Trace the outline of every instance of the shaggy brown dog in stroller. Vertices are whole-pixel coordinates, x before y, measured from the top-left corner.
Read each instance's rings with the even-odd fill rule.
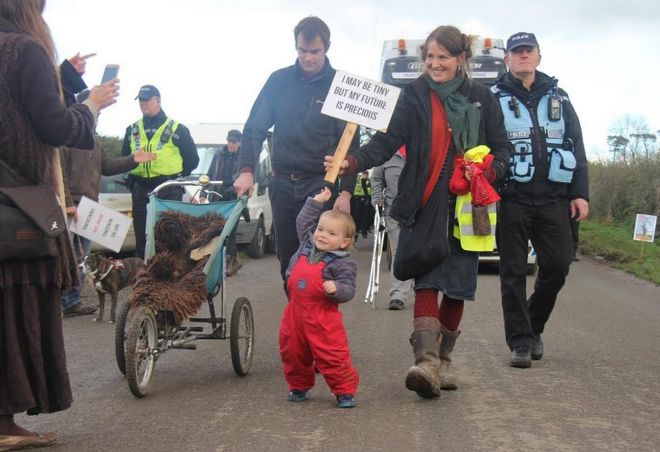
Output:
[[[154,309],[173,311],[176,323],[180,325],[187,317],[196,313],[207,298],[205,276],[202,271],[209,255],[199,260],[195,260],[190,257],[192,251],[209,243],[220,234],[225,223],[225,219],[213,213],[208,213],[200,217],[191,216],[180,212],[167,211],[162,213],[154,229],[154,234],[156,253],[150,260],[146,271],[138,277],[133,287],[133,303],[147,305]]]

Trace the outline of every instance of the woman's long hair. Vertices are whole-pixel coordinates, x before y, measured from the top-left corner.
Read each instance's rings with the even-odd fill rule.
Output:
[[[42,16],[46,0],[0,0],[0,18],[29,35],[43,47],[53,62],[55,67],[57,64],[57,56],[55,46],[48,26]]]

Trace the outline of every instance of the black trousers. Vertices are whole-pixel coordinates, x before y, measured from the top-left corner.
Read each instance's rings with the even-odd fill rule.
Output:
[[[149,201],[148,194],[153,190],[133,182],[131,187],[133,224],[134,228],[136,243],[136,256],[144,259],[145,255],[146,239],[146,225],[147,205]],[[174,186],[160,191],[159,198],[171,200],[182,200],[183,188]]]
[[[571,218],[570,221],[570,226],[573,244],[573,258],[576,258],[579,242],[579,232],[580,222],[576,221],[575,219]],[[570,216],[570,211],[569,214]]]
[[[554,307],[558,293],[563,286],[572,260],[572,239],[569,224],[568,201],[563,200],[539,206],[529,206],[514,202],[502,200],[500,204],[498,230],[498,249],[500,256],[500,272],[502,303],[504,317],[506,341],[511,349],[520,346],[531,346],[534,337],[542,333]],[[526,275],[528,247],[528,240],[531,240],[537,254],[538,272],[532,295],[527,300],[526,291]]]
[[[375,211],[371,203],[371,196],[353,196],[351,199],[351,214],[354,220],[356,227],[356,233],[367,233],[372,226],[373,226]]]
[[[274,175],[270,182],[269,189],[275,232],[276,252],[280,265],[280,271],[283,281],[290,260],[299,247],[299,242],[296,227],[296,218],[304,205],[307,198],[320,192],[325,185],[323,176],[317,176],[294,180],[284,175]],[[326,208],[332,205],[332,199],[326,204]]]

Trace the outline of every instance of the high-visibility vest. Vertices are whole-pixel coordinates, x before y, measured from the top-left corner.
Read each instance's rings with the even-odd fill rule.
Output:
[[[365,195],[362,184],[361,179],[362,178],[358,178],[355,189],[353,195],[359,197],[364,197]],[[369,180],[367,183],[367,189],[368,191],[366,195],[371,195],[370,191],[371,183]]]
[[[495,230],[497,222],[496,203],[488,204],[488,214],[490,222],[491,230],[489,235],[475,235],[474,232],[472,218],[472,196],[470,192],[466,194],[457,196],[455,214],[458,224],[454,225],[453,233],[454,237],[460,240],[461,246],[465,251],[493,251],[495,244]]]
[[[140,164],[130,172],[137,176],[148,178],[160,176],[168,176],[180,174],[183,170],[183,160],[178,147],[172,142],[172,137],[178,127],[179,123],[168,118],[159,128],[149,141],[144,128],[143,118],[132,125],[130,145],[132,155],[140,148],[149,153],[153,152],[157,154],[157,158],[152,161]]]
[[[549,162],[547,178],[551,181],[561,183],[570,183],[576,166],[576,162],[572,142],[565,140],[566,127],[563,115],[559,108],[559,118],[554,120],[549,117],[549,100],[554,96],[559,103],[569,99],[564,96],[558,96],[556,84],[540,98],[535,112],[531,113],[525,103],[518,100],[514,95],[495,86],[491,87],[491,91],[498,97],[503,115],[508,138],[512,143],[514,150],[510,157],[508,178],[519,183],[525,183],[531,181],[535,174],[537,163],[536,158],[547,158]],[[547,155],[535,157],[534,152],[532,138],[534,134],[545,142]]]

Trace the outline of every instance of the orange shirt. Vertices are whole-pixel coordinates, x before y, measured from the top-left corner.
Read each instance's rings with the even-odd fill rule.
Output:
[[[439,98],[433,91],[429,91],[431,102],[431,136],[430,159],[430,174],[424,192],[422,202],[422,208],[426,204],[440,176],[442,169],[445,165],[451,137],[451,130],[449,127],[446,113]]]

